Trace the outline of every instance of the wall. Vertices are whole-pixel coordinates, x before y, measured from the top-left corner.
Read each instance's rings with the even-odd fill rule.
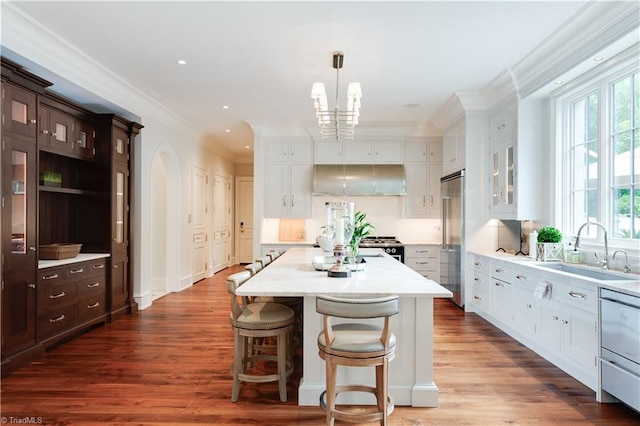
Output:
[[[222,170],[233,175],[235,166],[233,162],[202,146],[202,138],[190,125],[159,103],[126,82],[84,53],[76,49],[58,36],[42,27],[9,3],[2,2],[2,39],[3,55],[10,55],[24,59],[35,67],[49,72],[51,76],[75,83],[80,91],[117,107],[117,112],[126,117],[140,122],[144,127],[134,143],[136,148],[135,169],[135,182],[133,206],[135,214],[133,218],[134,295],[142,309],[150,305],[154,277],[152,273],[153,257],[153,241],[158,241],[158,236],[152,237],[151,223],[153,215],[151,197],[154,192],[152,166],[158,151],[162,150],[178,185],[176,199],[166,203],[176,211],[167,211],[167,217],[177,222],[172,225],[173,233],[166,238],[167,245],[173,243],[176,256],[166,260],[177,262],[171,266],[177,271],[169,278],[168,288],[178,290],[191,285],[191,227],[187,220],[191,207],[191,172],[194,161],[203,164],[211,175],[213,170]]]

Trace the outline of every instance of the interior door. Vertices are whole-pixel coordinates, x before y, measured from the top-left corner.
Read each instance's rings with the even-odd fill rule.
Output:
[[[230,176],[216,173],[214,176],[213,203],[214,228],[213,229],[214,273],[230,266],[231,232],[231,187]]]
[[[237,190],[236,194],[237,204],[237,224],[238,236],[236,240],[238,243],[238,255],[239,263],[250,263],[254,261],[253,248],[253,178],[249,177],[241,177],[237,179]]]
[[[207,231],[206,222],[207,212],[206,193],[208,180],[206,170],[194,164],[193,169],[192,214],[191,216],[193,239],[193,261],[192,282],[196,282],[205,278],[207,266]]]

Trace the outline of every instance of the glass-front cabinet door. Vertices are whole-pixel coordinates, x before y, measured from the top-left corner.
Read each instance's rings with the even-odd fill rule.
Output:
[[[5,267],[12,269],[23,267],[35,267],[36,257],[36,193],[37,189],[36,174],[36,146],[34,142],[30,142],[15,138],[3,136],[3,212],[2,217],[3,235],[11,236],[3,239],[3,253],[5,257]]]
[[[3,84],[2,89],[2,96],[3,100],[2,111],[2,126],[4,130],[24,136],[29,137],[35,137],[37,132],[36,109],[36,95],[32,93],[10,84]]]

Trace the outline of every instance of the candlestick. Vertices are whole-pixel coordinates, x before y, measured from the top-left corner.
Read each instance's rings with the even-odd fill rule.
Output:
[[[337,217],[335,226],[336,230],[335,243],[337,245],[344,245],[344,236],[345,226],[344,219],[342,218],[338,218]]]

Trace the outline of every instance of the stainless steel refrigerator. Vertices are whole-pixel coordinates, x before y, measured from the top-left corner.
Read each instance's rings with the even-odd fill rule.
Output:
[[[440,256],[440,284],[454,294],[451,301],[460,307],[464,307],[464,278],[465,256],[464,231],[465,219],[464,196],[465,188],[464,179],[465,171],[462,170],[441,178],[442,216],[442,246]]]

